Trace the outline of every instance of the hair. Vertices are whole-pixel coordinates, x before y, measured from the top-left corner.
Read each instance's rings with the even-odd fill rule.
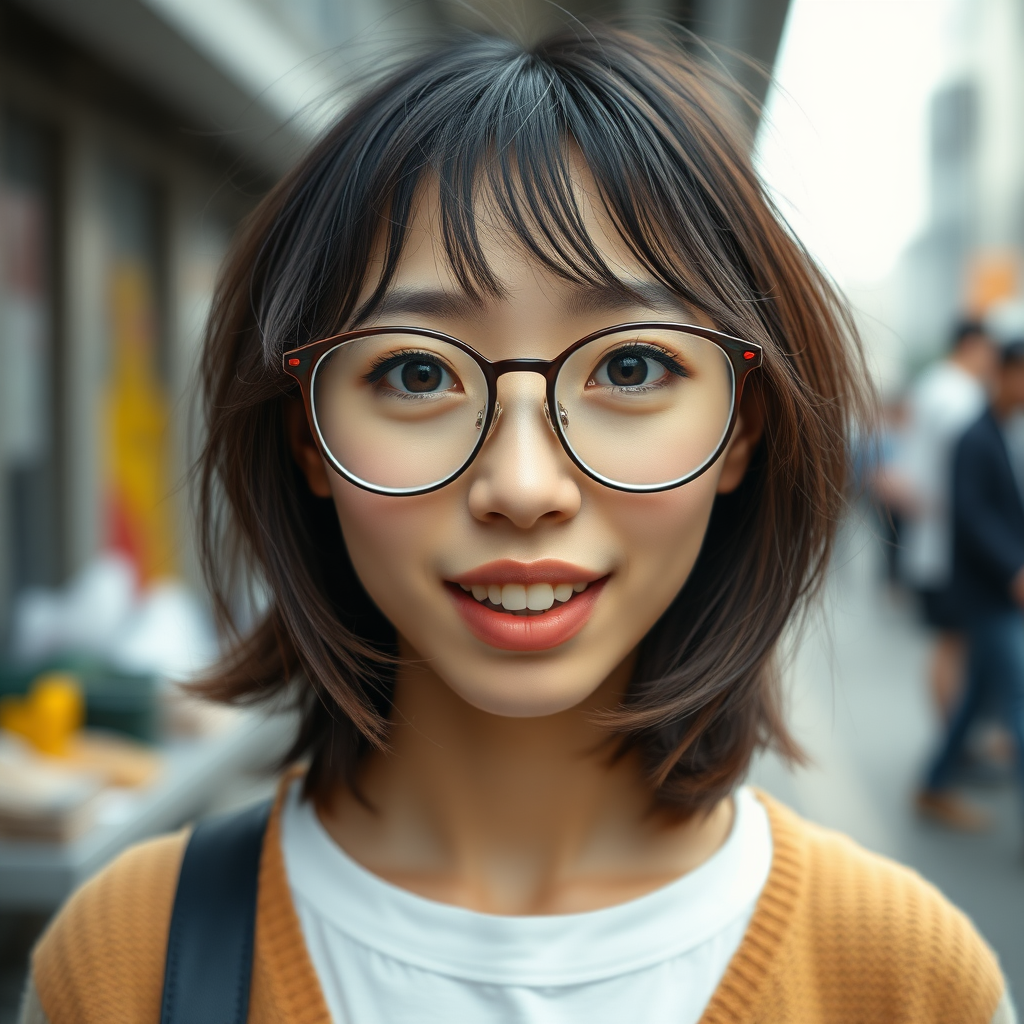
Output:
[[[1000,346],[1000,354],[1002,365],[1006,366],[1011,365],[1018,365],[1024,362],[1024,338],[1014,338],[1009,340]]]
[[[385,748],[397,652],[395,632],[367,595],[351,565],[332,502],[312,495],[288,448],[283,417],[297,390],[280,366],[284,349],[338,333],[352,320],[372,252],[384,250],[383,270],[369,306],[381,299],[400,258],[416,196],[429,186],[439,194],[442,239],[458,282],[472,293],[499,291],[476,234],[477,201],[485,188],[511,233],[531,259],[565,278],[617,288],[616,277],[585,229],[572,187],[574,169],[585,164],[618,231],[647,272],[708,315],[719,329],[763,346],[763,367],[748,380],[748,398],[762,407],[766,429],[745,478],[735,492],[717,497],[700,555],[684,587],[640,644],[634,676],[622,704],[602,718],[621,749],[638,752],[658,804],[684,815],[712,805],[742,778],[756,749],[770,744],[790,758],[801,756],[784,724],[773,652],[790,615],[821,584],[844,499],[848,429],[866,405],[862,358],[850,317],[827,279],[786,227],[755,174],[722,76],[674,39],[654,43],[610,27],[576,27],[531,45],[469,32],[440,41],[371,84],[249,217],[221,274],[205,340],[203,359],[206,442],[198,464],[201,554],[218,615],[227,626],[239,576],[262,581],[268,604],[255,629],[240,633],[201,691],[215,699],[247,703],[286,696],[301,708],[301,727],[287,760],[309,760],[305,792],[322,797],[341,781],[355,786],[360,758],[372,748]]]
[[[987,336],[985,324],[976,318],[966,318],[957,322],[952,331],[950,347],[954,351],[967,341],[977,338],[983,338]]]

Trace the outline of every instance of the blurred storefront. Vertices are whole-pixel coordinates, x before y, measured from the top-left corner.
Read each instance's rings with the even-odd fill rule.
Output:
[[[190,359],[218,263],[234,225],[270,179],[269,169],[236,157],[220,141],[207,140],[133,82],[21,8],[0,7],[0,484],[0,623],[6,622],[13,597],[27,587],[58,584],[102,549],[122,550],[136,563],[144,580],[175,574],[180,569],[186,512],[175,491],[185,465],[185,440],[169,414],[186,396]],[[223,186],[231,174],[245,179],[249,193]]]
[[[341,40],[355,26],[349,6],[309,2],[235,12],[213,4],[202,33],[151,5],[133,3],[0,2],[0,644],[7,640],[13,601],[28,588],[60,585],[104,550],[121,552],[132,560],[144,585],[166,577],[191,576],[187,495],[183,483],[189,460],[193,360],[219,263],[236,224],[303,145],[313,126],[297,117],[303,100],[332,93],[331,69],[304,70],[314,46]],[[208,42],[227,29],[233,44],[213,53]],[[237,57],[248,46],[248,65]]]

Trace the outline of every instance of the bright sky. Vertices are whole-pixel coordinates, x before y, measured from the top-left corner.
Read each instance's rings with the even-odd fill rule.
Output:
[[[921,230],[927,213],[927,113],[929,96],[941,79],[946,57],[945,40],[952,0],[793,0],[775,71],[777,86],[769,95],[766,120],[758,140],[757,165],[794,229],[842,287],[877,281],[888,275],[903,248]]]

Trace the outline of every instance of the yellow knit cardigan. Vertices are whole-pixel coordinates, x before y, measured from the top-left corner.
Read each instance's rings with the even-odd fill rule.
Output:
[[[759,794],[770,816],[774,849],[770,874],[744,938],[699,1024],[940,1024],[987,1024],[994,1019],[1012,1020],[996,958],[965,916],[916,873],[864,850],[840,834],[807,823],[769,797]],[[179,866],[188,835],[182,831],[130,849],[75,894],[45,933],[33,955],[32,978],[41,1006],[51,1024],[158,1024],[166,943]],[[280,793],[266,836],[261,866],[249,1023],[254,1024],[330,1024],[330,1019],[291,899],[280,847]]]

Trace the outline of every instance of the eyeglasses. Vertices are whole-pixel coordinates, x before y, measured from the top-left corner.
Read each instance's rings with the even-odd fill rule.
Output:
[[[724,450],[735,423],[745,374],[762,363],[761,347],[704,327],[666,322],[632,322],[605,328],[575,342],[553,360],[525,358],[490,361],[456,338],[417,327],[381,327],[351,331],[283,353],[283,369],[300,383],[309,424],[321,453],[341,476],[359,487],[382,494],[415,495],[436,490],[460,476],[478,454],[501,413],[497,382],[506,373],[534,372],[546,380],[545,418],[569,457],[582,472],[608,487],[631,492],[654,492],[681,486],[704,472]]]

